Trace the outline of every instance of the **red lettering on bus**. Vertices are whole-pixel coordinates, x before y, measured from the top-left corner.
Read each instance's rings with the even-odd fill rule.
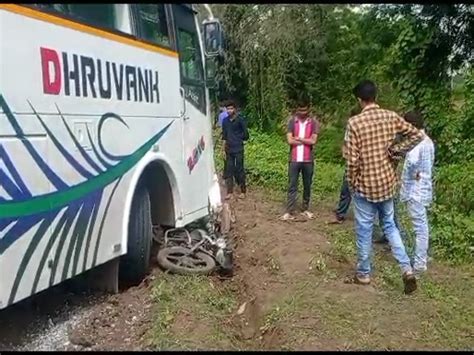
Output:
[[[58,95],[61,89],[61,76],[60,63],[58,53],[54,50],[42,47],[40,48],[41,58],[42,71],[43,85],[43,91],[45,94]],[[51,73],[50,69],[50,63],[52,63],[54,68],[54,77],[53,79]]]

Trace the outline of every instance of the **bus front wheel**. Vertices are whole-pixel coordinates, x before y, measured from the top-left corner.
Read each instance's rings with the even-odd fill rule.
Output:
[[[150,257],[153,233],[152,228],[150,194],[145,184],[140,183],[137,188],[132,201],[130,215],[128,231],[128,239],[127,254],[122,257],[120,264],[120,280],[127,284],[137,284],[141,282],[148,272],[150,264]]]

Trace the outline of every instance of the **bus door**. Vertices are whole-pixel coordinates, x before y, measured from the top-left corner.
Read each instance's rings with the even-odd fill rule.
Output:
[[[209,179],[209,163],[202,155],[203,150],[212,146],[210,142],[205,141],[209,138],[210,124],[207,120],[206,95],[203,63],[201,50],[194,12],[191,8],[181,5],[173,4],[173,8],[177,46],[179,54],[180,67],[181,94],[184,99],[183,105],[183,153],[190,185],[189,201],[194,207],[190,208],[190,212],[196,212],[201,207],[202,201],[207,201],[208,190],[204,188],[194,188],[190,186],[206,186]],[[200,179],[204,181],[195,181]]]

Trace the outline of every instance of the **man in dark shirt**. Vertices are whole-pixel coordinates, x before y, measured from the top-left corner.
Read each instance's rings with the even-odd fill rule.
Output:
[[[244,141],[248,141],[249,135],[246,122],[240,113],[237,113],[235,105],[232,101],[229,101],[226,106],[228,114],[227,118],[222,122],[222,131],[223,145],[225,153],[225,160],[224,177],[226,181],[227,192],[226,199],[230,199],[233,193],[234,177],[241,190],[241,198],[245,197],[246,189],[244,162]]]

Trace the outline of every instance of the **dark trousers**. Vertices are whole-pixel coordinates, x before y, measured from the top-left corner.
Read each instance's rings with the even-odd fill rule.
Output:
[[[344,172],[343,180],[342,182],[339,201],[338,205],[335,212],[336,214],[337,219],[343,219],[345,218],[351,203],[352,197],[350,191],[348,182],[346,172]]]
[[[307,210],[309,207],[310,198],[312,181],[314,169],[314,162],[290,162],[288,171],[289,179],[288,199],[287,206],[287,212],[291,213],[295,210],[295,206],[297,198],[298,182],[299,175],[301,171],[303,182],[303,210]]]
[[[224,172],[224,178],[226,181],[227,193],[233,193],[234,179],[241,188],[241,192],[244,193],[246,192],[246,181],[244,165],[244,151],[233,153],[226,153],[226,156]]]

